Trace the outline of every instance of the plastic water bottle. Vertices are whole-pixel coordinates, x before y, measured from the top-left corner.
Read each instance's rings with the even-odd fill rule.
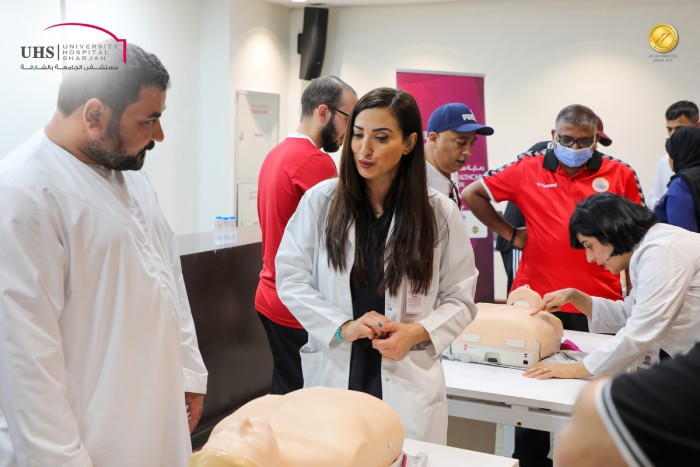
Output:
[[[223,218],[223,243],[224,245],[229,243],[230,239],[230,228],[229,217],[225,216]]]
[[[238,237],[237,223],[236,216],[231,216],[229,219],[230,226],[229,230],[230,234],[230,242],[233,243],[237,243]]]
[[[214,241],[215,245],[220,245],[224,244],[225,236],[225,229],[224,220],[223,216],[216,216],[215,220],[214,233]]]

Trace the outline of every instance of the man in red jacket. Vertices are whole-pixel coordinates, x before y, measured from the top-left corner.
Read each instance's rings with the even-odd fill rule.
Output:
[[[255,300],[255,306],[267,334],[274,361],[272,384],[272,394],[283,394],[304,387],[299,350],[308,340],[307,333],[280,300],[277,294],[275,282],[275,259],[287,222],[295,211],[302,196],[311,187],[324,180],[337,176],[336,165],[328,153],[337,152],[344,139],[350,114],[357,100],[356,92],[345,82],[335,76],[325,76],[313,80],[302,94],[301,102],[302,106],[301,118],[296,131],[291,133],[267,155],[261,167],[258,182],[258,216],[262,231],[262,244],[263,264]]]

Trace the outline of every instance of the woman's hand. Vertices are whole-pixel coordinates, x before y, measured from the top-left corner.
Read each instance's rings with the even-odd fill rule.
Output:
[[[383,315],[375,311],[369,311],[358,319],[349,321],[345,323],[341,326],[341,337],[348,342],[352,342],[358,339],[365,338],[371,339],[384,338],[387,334],[383,327],[391,321]]]
[[[541,311],[556,312],[566,303],[570,303],[590,319],[592,315],[592,297],[589,295],[574,288],[568,288],[548,293],[543,296],[543,302],[541,307],[531,312],[530,315],[535,315]]]
[[[561,306],[571,301],[571,295],[577,290],[572,288],[563,289],[545,294],[543,297],[542,305],[537,309],[529,314],[534,315],[541,311],[552,312],[560,311]]]
[[[524,372],[523,375],[530,378],[543,379],[555,378],[570,379],[575,379],[584,378],[592,376],[585,367],[581,361],[570,364],[559,364],[540,362],[533,365]]]
[[[430,337],[428,333],[422,325],[418,323],[401,323],[389,322],[388,324],[384,324],[382,328],[387,335],[387,338],[375,339],[372,343],[373,347],[381,353],[382,357],[388,360],[398,361],[404,358],[411,348],[417,345],[428,341]]]

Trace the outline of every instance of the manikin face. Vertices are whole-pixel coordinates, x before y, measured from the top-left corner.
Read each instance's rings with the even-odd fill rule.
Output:
[[[129,105],[124,111],[119,119],[111,118],[104,136],[97,141],[92,141],[86,144],[83,150],[88,156],[98,164],[113,170],[140,170],[144,164],[146,151],[152,149],[156,141],[160,142],[165,138],[159,119],[164,109],[166,92],[156,87],[141,88],[139,100]]]
[[[364,110],[356,116],[353,134],[351,140],[351,146],[357,170],[362,177],[366,179],[369,186],[390,186],[393,178],[397,170],[402,157],[410,151],[415,143],[414,134],[406,141],[395,118],[387,108],[372,108]]]
[[[603,244],[596,238],[583,235],[577,233],[577,238],[584,248],[588,262],[594,262],[614,274],[618,274],[629,266],[629,261],[631,253],[625,253],[613,256],[613,246],[609,244]]]
[[[344,91],[341,103],[336,110],[330,109],[333,115],[322,128],[321,133],[321,148],[325,151],[331,153],[338,151],[342,144],[345,137],[349,117],[357,100],[356,95],[348,91]]]
[[[450,130],[438,133],[432,132],[428,136],[429,144],[433,146],[432,158],[429,162],[446,177],[462,168],[470,158],[473,147],[477,139],[476,132],[457,132]]]

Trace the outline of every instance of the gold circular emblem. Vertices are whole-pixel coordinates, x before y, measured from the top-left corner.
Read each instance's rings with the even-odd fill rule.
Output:
[[[678,40],[678,34],[675,28],[669,24],[657,24],[650,30],[648,38],[650,46],[655,50],[663,53],[671,51],[676,47]]]

